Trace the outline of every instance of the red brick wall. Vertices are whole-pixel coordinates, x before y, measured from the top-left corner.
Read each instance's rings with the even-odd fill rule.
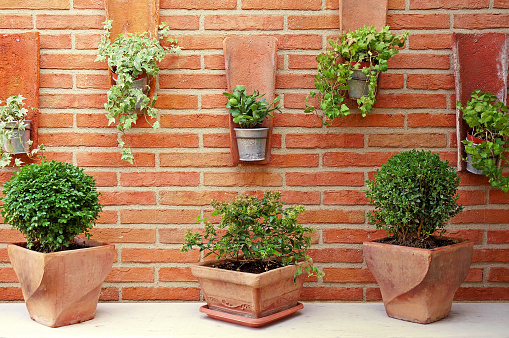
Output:
[[[454,80],[451,50],[452,32],[509,32],[509,0],[389,0],[388,23],[393,30],[410,30],[410,38],[404,50],[390,62],[390,70],[382,76],[379,100],[372,114],[364,119],[357,113],[324,128],[315,116],[303,114],[304,99],[313,86],[315,56],[325,50],[327,37],[339,33],[338,0],[161,0],[161,21],[168,22],[184,51],[163,61],[158,87],[161,129],[153,132],[143,121],[131,134],[137,166],[121,162],[114,128],[108,127],[103,108],[108,84],[106,65],[93,62],[105,18],[103,0],[4,0],[0,6],[0,34],[38,30],[41,35],[40,120],[39,141],[47,147],[47,158],[70,162],[83,167],[97,179],[105,208],[93,233],[96,239],[116,243],[117,258],[102,295],[102,300],[200,300],[200,291],[188,268],[200,259],[198,252],[183,254],[179,250],[186,229],[200,227],[194,223],[199,215],[210,210],[209,203],[212,198],[226,201],[241,193],[273,189],[282,190],[285,202],[305,204],[307,210],[300,220],[317,228],[311,256],[326,273],[325,278],[308,282],[302,296],[306,300],[370,301],[380,299],[378,288],[363,259],[362,241],[384,235],[369,225],[364,217],[368,206],[363,192],[365,180],[394,153],[416,147],[434,150],[455,165],[456,157]],[[275,115],[272,164],[264,166],[230,166],[227,116],[222,92],[226,87],[222,38],[236,34],[266,34],[276,36],[279,41],[276,93],[282,96],[283,114]],[[509,195],[490,188],[485,179],[461,172],[461,201],[466,207],[462,214],[453,219],[449,228],[451,235],[475,241],[474,261],[466,282],[458,292],[456,301],[509,300]],[[21,300],[22,296],[6,253],[6,243],[23,239],[6,224],[0,226],[0,300]],[[10,175],[1,173],[2,182]]]

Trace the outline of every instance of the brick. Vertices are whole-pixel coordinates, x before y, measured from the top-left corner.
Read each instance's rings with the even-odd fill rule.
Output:
[[[465,210],[461,213],[453,218],[452,218],[451,222],[456,224],[475,223],[486,223],[490,224],[501,223],[507,223],[509,220],[509,209],[478,209],[476,210]]]
[[[134,133],[128,134],[127,138],[129,143],[132,148],[197,148],[199,145],[198,135],[193,133],[161,133]]]
[[[500,282],[509,283],[509,268],[505,267],[491,267],[489,270],[488,277],[488,281],[491,282]]]
[[[283,30],[284,17],[280,15],[236,15],[206,15],[204,19],[204,26],[205,30],[256,30],[260,31],[267,30]]]
[[[323,229],[322,234],[324,243],[338,243],[357,244],[361,244],[366,241],[372,241],[384,238],[388,236],[388,232],[384,230],[371,229],[367,230],[363,229],[351,229],[347,228],[345,229]]]
[[[445,134],[437,133],[428,133],[422,134],[418,133],[400,134],[396,134],[371,134],[368,138],[368,146],[371,147],[398,148],[419,148],[423,147],[432,148],[442,148],[447,146],[447,138]]]
[[[462,240],[460,241],[467,240],[472,242],[475,244],[482,244],[483,238],[483,230],[475,229],[470,229],[452,230],[448,229],[443,235],[446,237],[449,237],[455,239]],[[438,234],[434,234],[437,235],[438,237]]]
[[[8,243],[21,242],[25,242],[25,240],[23,236],[18,230],[10,229],[1,229],[0,227],[0,243]]]
[[[312,172],[308,173],[302,172],[286,172],[286,184],[289,186],[364,186],[364,174],[360,172],[339,172],[329,171],[327,172]]]
[[[291,69],[312,69],[316,70],[318,64],[316,59],[316,55],[305,55],[292,54],[288,55],[288,68]]]
[[[69,163],[73,163],[73,156],[72,152],[58,151],[59,152],[45,151],[44,154],[46,156],[45,160],[48,161],[52,161],[52,160]]]
[[[171,300],[194,301],[198,301],[200,298],[200,289],[198,288],[167,287],[124,287],[122,293],[122,300],[144,300],[142,301],[150,300]]]
[[[323,268],[325,275],[322,280],[326,283],[376,283],[375,279],[368,269],[364,268]]]
[[[413,113],[407,115],[407,126],[410,127],[420,128],[421,127],[455,127],[456,123],[456,114],[429,113]]]
[[[117,145],[117,134],[89,133],[78,133],[74,132],[58,133],[52,132],[50,133],[39,133],[39,142],[47,146],[53,146],[58,147],[71,146],[104,147],[113,147]]]
[[[369,204],[369,200],[367,199],[365,194],[363,191],[355,190],[341,190],[339,191],[328,191],[324,192],[324,197],[323,201],[324,205],[365,205]]]
[[[99,34],[76,34],[75,37],[75,46],[77,50],[96,50],[98,47],[101,40],[101,35]],[[106,62],[102,62],[100,63],[106,65]]]
[[[303,204],[307,205],[320,204],[320,193],[316,191],[298,191],[288,190],[286,191],[282,191],[281,199],[284,203],[291,204]]]
[[[509,301],[509,287],[460,287],[456,293],[454,299],[456,301]]]
[[[460,177],[460,186],[488,186],[490,185],[487,178],[483,175],[473,175],[469,173],[465,172],[464,173],[460,172],[458,172],[458,176]]]
[[[487,240],[489,244],[509,244],[509,230],[488,230],[487,235]]]
[[[202,34],[198,35],[178,35],[173,37],[178,39],[178,45],[186,50],[192,50],[215,49],[222,49],[222,43],[226,35],[220,34]]]
[[[489,203],[492,204],[509,204],[509,194],[497,189],[491,189],[489,192]]]
[[[130,282],[145,282],[150,283],[154,282],[154,267],[114,267],[106,278],[105,282],[117,283]]]
[[[71,34],[57,34],[53,35],[45,34],[40,34],[40,49],[71,49],[72,47]]]
[[[163,60],[159,64],[160,69],[201,69],[201,64],[200,55],[183,55],[167,54]]]
[[[0,283],[18,283],[18,279],[13,269],[9,267],[10,268],[0,268]]]
[[[469,1],[461,0],[450,0],[446,1],[434,0],[410,0],[410,9],[413,10],[438,9],[474,9],[489,8],[489,0],[467,0]]]
[[[293,49],[317,50],[322,48],[322,38],[320,35],[308,34],[287,34],[283,35],[274,35],[278,40],[278,48],[282,50],[295,50]]]
[[[165,22],[171,30],[199,30],[199,15],[162,15],[160,17],[160,23]]]
[[[204,231],[203,229],[193,228],[192,229],[188,228],[163,228],[159,229],[158,228],[159,240],[160,243],[171,244],[178,244],[182,245],[184,242],[184,238],[187,232],[190,231],[203,233]]]
[[[73,0],[73,8],[78,9],[104,9],[104,1],[102,0]]]
[[[493,8],[509,8],[509,0],[494,0]]]
[[[288,20],[288,29],[299,30],[322,29],[339,29],[339,15],[289,15],[287,20]]]
[[[225,112],[226,113],[214,114],[206,114],[202,113],[192,114],[170,114],[162,115],[160,121],[161,127],[166,128],[228,128],[228,121],[229,115]]]
[[[391,10],[404,10],[405,8],[405,0],[388,0],[388,9]]]
[[[465,277],[465,282],[482,282],[483,280],[483,269],[481,268],[471,268],[468,273],[466,279]]]
[[[363,127],[403,127],[405,120],[405,115],[401,114],[374,114],[372,113],[363,118],[361,114],[351,114],[342,119],[336,119],[329,125],[332,127],[354,127],[358,128]]]
[[[160,7],[163,9],[186,9],[190,10],[194,9],[201,10],[199,9],[205,10],[228,9],[237,9],[237,0],[161,0]]]
[[[459,197],[458,203],[464,205],[482,205],[486,204],[486,196],[485,191],[479,190],[473,190],[475,191],[467,190],[461,190],[457,192],[459,193],[459,195],[460,199]]]
[[[486,262],[509,263],[509,249],[474,249],[472,261],[473,263]]]
[[[232,165],[231,157],[230,153],[219,153],[216,152],[212,153],[168,153],[160,154],[160,166],[165,167],[231,167]]]
[[[224,95],[220,94],[203,94],[202,97],[201,105],[202,109],[211,109],[220,108],[225,109],[225,105],[227,101],[227,99]]]
[[[171,94],[159,94],[155,107],[159,109],[194,109],[198,108],[198,99],[196,95]]]
[[[102,29],[103,27],[102,21],[103,23],[105,21],[105,17],[101,15],[73,15],[65,14],[67,15],[57,14],[56,15],[50,14],[40,14],[36,16],[36,29],[81,29],[79,30],[87,29]]]
[[[429,90],[446,89],[454,89],[455,87],[454,76],[451,74],[408,74],[407,79],[407,88],[414,89],[425,89]]]
[[[23,301],[23,295],[20,287],[0,287],[0,300],[3,301]]]
[[[9,14],[5,15],[0,15],[0,29],[31,29],[33,28],[32,17],[31,15],[18,15]]]
[[[404,75],[402,74],[394,74],[382,73],[381,75],[380,73],[380,78],[379,85],[380,89],[402,89],[404,86]]]
[[[443,109],[447,108],[447,99],[445,94],[386,94],[384,95],[380,94],[377,99],[375,107],[382,108],[405,108],[409,109],[426,108],[430,108]]]
[[[291,154],[272,154],[270,164],[267,166],[272,167],[318,167],[319,163],[319,154],[309,154],[307,153],[303,154],[293,153]]]
[[[416,34],[414,35],[410,35],[408,41],[409,48],[412,49],[424,50],[427,49],[451,49],[452,34]]]
[[[95,172],[85,171],[86,174],[92,176],[96,181],[96,185],[99,187],[107,187],[116,186],[117,184],[117,176],[115,172]]]
[[[194,263],[198,262],[200,256],[199,251],[195,250],[187,253],[180,252],[180,249],[157,249],[123,248],[121,254],[123,262],[150,263]]]
[[[136,204],[143,205],[156,205],[156,196],[154,191],[102,191],[100,199],[101,204],[106,205],[132,205]]]
[[[120,211],[120,219],[122,224],[194,224],[200,215],[200,211],[187,209],[183,210],[167,209],[127,209]]]
[[[334,133],[322,134],[315,133],[317,134],[286,134],[286,148],[302,148],[306,149],[313,148],[364,148],[364,136],[361,134],[345,134],[347,133],[338,134]]]
[[[204,147],[209,148],[229,148],[230,144],[230,134],[223,133],[221,134],[204,134],[203,137],[203,141]]]
[[[351,263],[360,263],[363,261],[361,249],[334,248],[328,248],[326,249],[309,249],[308,253],[311,257],[315,263],[328,263],[332,262]]]
[[[321,0],[303,0],[299,1],[285,0],[242,0],[242,9],[245,10],[251,9],[274,10],[321,10]]]
[[[314,88],[314,75],[308,74],[280,74],[276,76],[276,89],[302,88]]]
[[[386,163],[388,159],[392,156],[396,154],[395,152],[368,152],[364,153],[342,152],[328,152],[323,155],[323,165],[327,167],[365,167],[380,166]]]
[[[97,221],[97,223],[102,224],[112,224],[117,222],[117,212],[112,210],[103,210],[103,211],[99,213],[99,218]]]
[[[275,114],[273,121],[274,127],[294,127],[317,128],[322,128],[322,122],[320,118],[315,115],[307,114],[293,114],[284,112],[284,114]]]
[[[73,115],[70,113],[39,113],[39,127],[53,127],[64,128],[73,126]]]
[[[299,222],[306,223],[324,223],[328,224],[337,223],[360,224],[364,223],[365,219],[364,216],[364,212],[361,210],[353,210],[331,209],[323,209],[321,210],[307,210],[300,215],[299,216]]]
[[[366,301],[382,301],[382,298],[381,293],[379,288],[367,288],[366,291]]]
[[[41,0],[36,2],[28,0],[4,0],[0,5],[0,9],[69,9],[69,0]]]
[[[72,75],[68,74],[40,74],[40,88],[60,88],[71,89],[73,86],[73,82]]]
[[[260,186],[269,187],[278,187],[282,186],[282,179],[281,174],[273,172],[204,172],[204,185],[207,186],[232,187]]]
[[[476,14],[455,14],[453,27],[456,29],[480,29],[505,28],[509,27],[509,14],[503,14],[499,13],[493,14],[481,13]]]
[[[204,55],[204,68],[207,69],[220,70],[224,70],[225,68],[225,64],[224,55],[220,54],[222,55]]]
[[[324,301],[328,300],[343,301],[361,301],[363,296],[362,295],[362,288],[333,287],[303,287],[301,294],[300,299],[306,301],[306,300],[313,301]]]
[[[101,287],[101,292],[99,298],[100,301],[118,301],[119,299],[119,292],[118,288],[112,287],[103,287],[102,289]]]
[[[391,58],[388,62],[389,68],[402,69],[442,69],[447,70],[450,68],[449,55],[433,54],[406,54],[400,53]]]
[[[100,94],[41,94],[39,98],[39,108],[53,108],[57,109],[74,108],[104,108],[104,104],[106,103],[107,99],[106,95]]]
[[[168,267],[163,267],[159,269],[159,281],[181,282],[192,281],[197,281],[197,278],[193,276],[191,272],[191,268]]]
[[[387,17],[387,25],[390,25],[391,30],[412,29],[421,29],[425,30],[430,29],[449,29],[450,25],[450,18],[449,14],[389,14]]]
[[[182,206],[204,206],[209,205],[212,200],[227,202],[231,201],[238,195],[237,192],[221,191],[198,191],[200,192],[192,191],[163,191],[159,193],[160,199],[159,203],[165,205]]]
[[[80,152],[76,154],[77,165],[81,167],[126,167],[130,166],[145,167],[153,167],[155,164],[155,158],[154,154],[133,152],[134,158],[134,164],[131,164],[125,161],[121,160],[121,156],[120,152],[109,153],[95,152]]]
[[[159,77],[159,84],[160,88],[165,89],[208,89],[212,88],[219,89],[223,89],[227,87],[226,81],[226,77],[224,75],[208,74],[161,74]]]
[[[78,54],[41,54],[40,63],[40,68],[43,69],[107,69],[105,63],[94,62],[96,55]]]
[[[103,74],[76,74],[76,87],[82,89],[110,89],[110,84],[108,78],[106,74],[102,75]]]
[[[0,262],[5,263],[10,262],[7,251],[7,248],[0,248]]]
[[[153,187],[176,186],[197,186],[199,183],[199,173],[195,172],[135,172],[131,173],[121,173],[120,180],[120,186],[143,187]]]

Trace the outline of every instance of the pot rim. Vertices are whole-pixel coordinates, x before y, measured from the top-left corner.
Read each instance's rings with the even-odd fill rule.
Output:
[[[93,246],[81,248],[73,250],[65,250],[53,252],[46,253],[40,252],[26,248],[27,242],[16,242],[7,244],[7,248],[12,247],[17,247],[22,250],[30,252],[34,254],[44,255],[46,256],[66,254],[74,253],[78,252],[78,253],[82,250],[99,250],[105,247],[110,247],[113,249],[115,248],[114,244],[108,242],[104,242],[93,240],[86,239],[85,237],[75,237],[74,240],[78,239],[78,241],[84,240],[88,242]]]
[[[474,136],[469,133],[467,133],[466,137],[467,141],[473,141],[475,145],[476,144],[480,144],[486,142],[486,141],[480,138]]]
[[[363,241],[363,245],[373,246],[377,246],[382,247],[382,246],[391,247],[398,247],[404,250],[414,250],[426,252],[435,252],[439,251],[446,250],[460,246],[472,246],[473,248],[474,242],[467,239],[461,240],[456,238],[448,237],[441,237],[445,239],[458,240],[458,243],[452,244],[431,249],[419,248],[407,246],[385,243],[379,242],[386,239],[390,237],[385,237],[383,238],[370,241]]]

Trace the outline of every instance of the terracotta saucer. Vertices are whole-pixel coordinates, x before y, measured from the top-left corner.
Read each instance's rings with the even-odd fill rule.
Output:
[[[214,310],[208,308],[208,305],[204,305],[200,307],[200,311],[206,314],[210,317],[216,319],[228,322],[242,325],[250,327],[259,327],[275,321],[288,316],[299,310],[303,308],[303,303],[297,303],[297,305],[293,307],[283,311],[267,316],[259,318],[251,318],[242,316]]]

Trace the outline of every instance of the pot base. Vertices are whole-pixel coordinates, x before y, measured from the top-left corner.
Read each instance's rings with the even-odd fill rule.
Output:
[[[291,315],[297,311],[303,308],[303,303],[297,303],[297,305],[283,311],[275,313],[271,315],[259,318],[251,318],[215,310],[209,309],[208,305],[201,306],[199,310],[207,315],[212,318],[228,322],[246,326],[251,327],[259,327],[273,322]]]

